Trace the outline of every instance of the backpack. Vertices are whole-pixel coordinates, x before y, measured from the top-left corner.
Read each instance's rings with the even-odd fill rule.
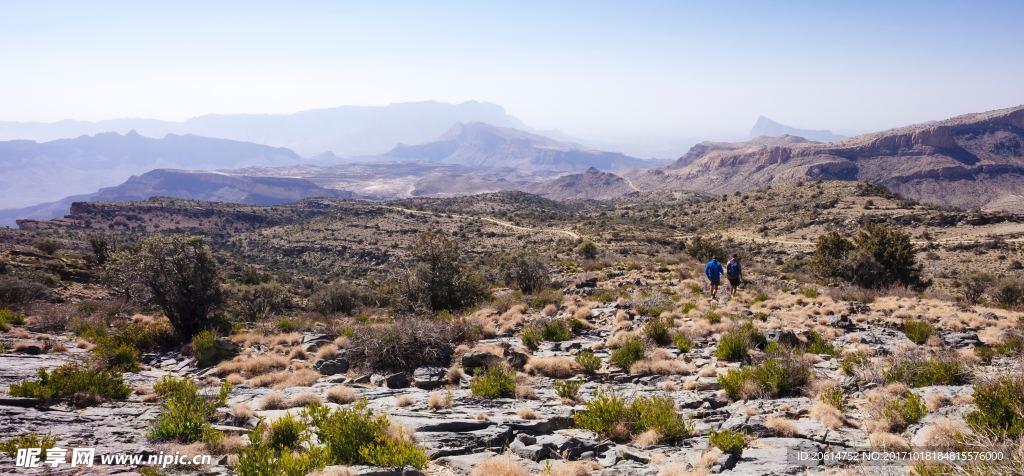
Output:
[[[741,267],[739,261],[731,260],[727,265],[727,274],[734,277],[739,276],[741,271]]]

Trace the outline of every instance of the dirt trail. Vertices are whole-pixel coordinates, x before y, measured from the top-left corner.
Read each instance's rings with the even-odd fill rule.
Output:
[[[736,230],[717,233],[723,237],[743,242],[786,245],[804,247],[814,247],[816,243],[812,240],[802,240],[778,238],[759,236],[747,230]],[[912,240],[911,243],[915,245],[926,245],[930,244],[945,245],[961,245],[990,243],[1000,239],[1008,243],[1024,243],[1024,237],[1002,238],[998,235],[973,238],[952,238],[932,240]],[[686,235],[675,235],[673,239],[687,239],[698,236],[696,233]]]
[[[581,236],[577,233],[568,229],[546,228],[533,228],[521,226],[506,221],[484,216],[478,216],[449,213],[444,213],[419,210],[390,206],[383,206],[383,208],[415,214],[435,216],[439,216],[443,215],[467,219],[475,219],[489,222],[504,227],[518,231],[532,233],[547,233],[564,235],[574,240],[578,240]]]

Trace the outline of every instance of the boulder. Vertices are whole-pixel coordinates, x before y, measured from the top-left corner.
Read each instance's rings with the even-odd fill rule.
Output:
[[[336,358],[318,360],[312,367],[323,375],[334,375],[344,373],[348,371],[350,367],[349,361],[345,357],[341,356]]]
[[[440,367],[418,367],[413,374],[413,382],[416,387],[427,390],[432,390],[441,387],[447,383],[447,369]]]
[[[395,373],[384,375],[384,385],[388,388],[393,389],[408,388],[410,384],[409,376],[404,372],[399,372]]]
[[[462,365],[464,370],[469,374],[473,374],[474,371],[478,369],[483,369],[492,366],[501,364],[503,359],[499,356],[489,352],[475,351],[469,351],[464,354],[462,358]]]

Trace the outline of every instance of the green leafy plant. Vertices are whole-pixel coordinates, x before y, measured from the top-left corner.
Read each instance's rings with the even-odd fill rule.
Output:
[[[587,374],[591,374],[600,369],[602,365],[602,359],[590,351],[582,351],[576,355],[575,360]]]
[[[918,345],[922,345],[926,343],[929,338],[934,332],[934,328],[929,322],[921,320],[907,320],[903,322],[903,332],[908,339]]]
[[[326,465],[328,461],[327,452],[322,446],[315,446],[306,451],[281,450],[273,446],[267,437],[266,425],[262,421],[248,433],[249,444],[240,450],[238,463],[234,468],[239,476],[270,476],[274,475],[289,476],[304,476]]]
[[[271,447],[278,450],[288,449],[289,450],[298,448],[305,439],[305,424],[289,412],[284,415],[273,422],[270,426],[267,438]]]
[[[632,365],[643,358],[646,350],[643,341],[638,337],[631,337],[618,348],[613,351],[610,356],[610,360],[615,364],[628,372]]]
[[[717,324],[721,322],[722,318],[721,314],[716,311],[711,310],[704,313],[704,318],[711,324]]]
[[[572,338],[572,335],[569,324],[564,320],[557,319],[544,323],[541,329],[541,335],[543,339],[550,341],[559,342],[568,340]]]
[[[815,354],[824,354],[834,356],[838,356],[842,353],[832,343],[826,340],[817,332],[812,330],[809,333],[808,343],[806,349],[807,352]]]
[[[222,435],[209,422],[216,412],[217,408],[226,405],[226,400],[232,386],[228,381],[222,384],[217,395],[204,395],[200,393],[198,385],[189,378],[177,378],[169,375],[163,377],[154,384],[154,392],[163,399],[163,409],[148,437],[154,441],[175,441],[181,443],[189,443],[197,441],[209,442],[219,440]]]
[[[670,331],[674,323],[671,316],[666,315],[664,318],[660,317],[655,317],[646,323],[643,329],[645,336],[651,341],[657,344],[668,344],[671,339]]]
[[[889,367],[883,374],[887,382],[901,382],[912,387],[921,387],[937,385],[959,385],[967,382],[968,376],[965,364],[953,354],[942,354],[934,356],[929,356],[918,353],[894,357]]]
[[[524,346],[531,350],[537,350],[540,344],[543,340],[541,330],[538,326],[528,325],[523,328],[520,338]]]
[[[819,400],[832,406],[842,412],[846,410],[847,406],[846,395],[842,388],[836,385],[837,386],[832,386],[822,391],[819,395]]]
[[[897,429],[903,429],[907,426],[918,422],[926,415],[928,411],[923,399],[917,395],[911,392],[907,392],[904,396],[890,400],[885,405],[883,414],[893,425]]]
[[[720,385],[730,399],[737,400],[752,397],[751,390],[770,398],[792,396],[798,394],[808,383],[813,375],[813,371],[797,352],[790,349],[781,348],[775,351],[769,352],[766,360],[758,365],[751,365],[731,370],[717,376]]]
[[[130,396],[131,390],[124,382],[120,373],[109,370],[100,370],[76,363],[67,363],[50,371],[38,369],[39,380],[26,380],[14,383],[10,387],[9,392],[11,396],[38,398],[43,400],[70,399],[76,404],[90,404],[102,399],[123,400]]]
[[[579,390],[583,383],[582,381],[576,380],[559,380],[554,382],[554,387],[556,395],[563,399],[570,400],[576,400]]]
[[[719,431],[712,431],[709,436],[709,445],[716,447],[724,453],[740,456],[747,443],[747,438],[743,433],[730,430],[721,430]]]
[[[470,382],[470,390],[473,395],[490,399],[508,397],[514,396],[516,386],[514,372],[503,366],[491,366],[477,373]]]
[[[983,380],[974,384],[974,398],[977,409],[969,413],[965,418],[969,426],[976,431],[992,434],[1002,438],[1018,438],[1024,435],[1024,381],[1021,377],[1008,374],[1005,374]]]
[[[46,450],[52,448],[56,445],[57,439],[50,434],[29,433],[29,434],[8,438],[0,441],[0,453],[6,454],[12,458],[16,456],[18,449],[31,448],[40,448],[45,455]]]
[[[680,352],[684,353],[688,352],[693,349],[694,345],[693,340],[686,334],[681,332],[676,334],[672,337],[672,343]]]
[[[640,397],[630,402],[614,393],[599,391],[592,400],[588,401],[585,410],[574,414],[574,423],[577,427],[589,430],[617,441],[624,441],[631,437],[649,430],[655,430],[667,441],[675,441],[693,435],[693,421],[676,413],[674,400],[666,396]]]
[[[752,323],[748,321],[742,325],[726,332],[721,336],[718,348],[716,349],[715,356],[721,359],[731,361],[741,361],[746,359],[751,348],[763,348],[767,345],[767,341],[763,333],[755,327]]]
[[[866,365],[870,362],[868,356],[860,352],[851,352],[844,355],[840,362],[840,367],[843,373],[847,375],[853,375],[856,368]]]
[[[374,466],[391,467],[411,466],[422,469],[429,460],[426,454],[406,437],[389,434],[390,420],[384,415],[376,415],[368,409],[366,400],[362,400],[349,407],[332,410],[320,403],[312,403],[304,409],[303,416],[308,421],[317,441],[324,445],[326,464],[355,465],[362,464]]]

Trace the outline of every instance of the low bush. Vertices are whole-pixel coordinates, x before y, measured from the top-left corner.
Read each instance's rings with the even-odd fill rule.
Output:
[[[706,312],[703,317],[711,324],[717,324],[721,322],[722,318],[721,314],[716,311],[711,310]]]
[[[577,398],[578,392],[583,383],[582,381],[576,380],[559,380],[554,383],[555,394],[561,398],[568,400],[574,400]]]
[[[808,342],[805,350],[810,353],[817,354],[824,354],[834,356],[838,356],[842,353],[832,343],[826,340],[816,331],[809,331]]]
[[[715,256],[722,258],[726,256],[722,241],[720,236],[695,236],[686,244],[685,249],[686,254],[702,262],[708,261]]]
[[[367,408],[367,402],[363,400],[348,408],[340,408],[332,410],[320,403],[312,403],[304,409],[303,414],[318,442],[323,445],[326,463],[330,465],[365,465],[387,467],[391,468],[409,466],[422,469],[429,460],[424,451],[411,442],[411,435],[395,435],[389,431],[391,424],[387,416],[375,414]]]
[[[449,366],[454,350],[454,345],[462,334],[456,322],[416,318],[400,318],[389,324],[356,327],[347,349],[351,361],[360,364],[368,370],[395,371],[411,371],[422,366]]]
[[[543,338],[540,327],[535,325],[528,325],[523,328],[520,338],[524,346],[531,350],[537,350],[540,344],[543,340]]]
[[[921,320],[906,320],[903,324],[903,332],[908,339],[918,345],[922,345],[926,343],[928,339],[934,332],[934,328],[929,322]]]
[[[588,351],[582,351],[576,355],[575,360],[586,373],[591,374],[600,369],[602,365],[602,360],[592,352]]]
[[[976,431],[991,434],[1001,438],[1018,438],[1024,435],[1024,381],[1021,377],[1005,374],[996,377],[983,380],[974,384],[974,399],[977,409],[969,413],[965,418],[969,426]]]
[[[577,253],[583,258],[590,260],[596,259],[599,251],[597,245],[593,241],[589,240],[583,240],[576,248]]]
[[[856,368],[866,365],[870,362],[869,358],[865,354],[858,352],[851,352],[844,355],[840,361],[840,370],[847,375],[853,375]]]
[[[277,450],[290,450],[297,449],[306,440],[305,431],[306,425],[288,411],[284,416],[277,419],[270,425],[267,439],[270,446]]]
[[[267,430],[265,424],[261,422],[248,433],[249,444],[240,450],[238,462],[235,469],[239,476],[269,476],[273,475],[292,476],[304,476],[311,473],[327,464],[327,455],[323,447],[317,446],[306,451],[278,450],[272,445],[267,437]]]
[[[542,309],[548,305],[552,305],[556,306],[560,305],[564,297],[562,293],[553,289],[546,289],[536,294],[530,301],[530,307],[536,309]]]
[[[746,359],[751,348],[763,349],[766,345],[767,341],[763,333],[755,327],[752,323],[748,321],[742,325],[725,332],[720,339],[719,345],[715,353],[717,358],[729,361],[741,361]]]
[[[120,373],[109,370],[100,370],[78,363],[68,363],[49,371],[45,369],[38,369],[39,380],[26,380],[11,384],[9,391],[10,396],[36,398],[47,401],[60,399],[65,400],[69,399],[76,405],[83,406],[103,399],[116,400],[124,400],[131,394],[131,390],[124,382]]]
[[[757,396],[762,396],[772,398],[792,396],[799,394],[813,377],[813,371],[798,352],[790,349],[781,348],[769,352],[766,360],[758,365],[745,366],[739,369],[733,369],[723,374],[718,375],[719,384],[729,397],[734,400],[747,399]]]
[[[747,438],[743,433],[730,430],[721,430],[719,431],[712,431],[709,436],[709,445],[716,447],[724,453],[740,456],[747,443]]]
[[[210,330],[204,330],[193,336],[191,345],[192,353],[200,367],[206,367],[215,365],[221,361],[231,357],[236,351],[229,341],[217,337],[216,333]]]
[[[693,349],[694,345],[693,340],[686,334],[681,332],[676,334],[672,337],[672,342],[675,347],[682,353],[686,353]]]
[[[628,372],[632,365],[643,358],[646,350],[643,341],[637,337],[631,337],[618,348],[613,351],[610,356],[610,360],[619,367]]]
[[[0,311],[0,331],[6,331],[10,329],[10,326],[20,326],[26,324],[26,319],[24,314],[19,312],[13,311],[9,309],[3,308]]]
[[[262,321],[282,312],[289,307],[290,299],[287,291],[281,284],[270,282],[255,284],[245,284],[236,286],[231,289],[229,295],[230,308],[233,315],[243,322],[253,322]]]
[[[540,254],[523,251],[502,256],[498,267],[503,281],[508,286],[529,294],[539,291],[547,287],[551,282],[548,264],[542,259]]]
[[[842,388],[837,385],[823,390],[819,395],[819,400],[835,408],[841,412],[847,409],[846,395]]]
[[[923,399],[912,392],[908,392],[902,396],[888,401],[884,404],[883,417],[891,423],[891,428],[899,431],[912,424],[919,422],[928,412],[927,407]]]
[[[217,395],[204,395],[200,393],[198,385],[189,378],[178,378],[171,376],[164,376],[154,384],[153,389],[163,402],[162,411],[149,435],[152,440],[161,441],[173,441],[181,443],[190,443],[198,441],[211,442],[219,440],[222,436],[209,422],[216,413],[218,407],[225,406],[227,397],[231,389],[231,383],[223,382]]]
[[[8,275],[0,275],[0,305],[13,306],[27,304],[34,301],[52,298],[53,294],[50,288],[37,280],[15,275]]]
[[[569,324],[564,320],[558,319],[555,319],[542,323],[540,328],[541,336],[544,340],[556,342],[566,341],[572,338],[572,333]]]
[[[37,448],[41,449],[44,456],[47,449],[53,448],[57,442],[57,438],[49,434],[45,434],[29,433],[29,434],[8,438],[0,441],[0,452],[14,458],[19,449]]]
[[[961,385],[968,381],[968,368],[956,355],[945,353],[933,356],[922,353],[910,353],[893,357],[888,368],[884,373],[884,377],[887,382],[900,382],[912,387],[921,387],[937,385]]]
[[[491,366],[483,370],[478,370],[478,373],[472,379],[470,383],[470,390],[473,395],[489,399],[500,398],[514,397],[516,388],[515,375],[513,371],[502,366]]]
[[[309,307],[314,311],[324,314],[330,314],[341,313],[351,315],[362,303],[365,295],[356,287],[348,283],[340,282],[325,287],[319,290],[312,295],[309,300]]]
[[[645,336],[652,342],[656,344],[663,345],[670,343],[671,339],[670,331],[674,323],[672,317],[667,315],[664,317],[655,317],[646,323],[643,329]]]
[[[616,394],[601,391],[586,404],[585,410],[578,412],[573,416],[575,426],[595,432],[602,436],[618,441],[623,441],[650,430],[655,430],[667,441],[675,441],[693,435],[693,424],[691,420],[676,413],[674,400],[666,396],[639,397],[630,402]]]
[[[1002,306],[1013,309],[1018,309],[1024,306],[1024,282],[1017,280],[1004,280],[997,284],[992,292],[992,297],[995,302]]]

